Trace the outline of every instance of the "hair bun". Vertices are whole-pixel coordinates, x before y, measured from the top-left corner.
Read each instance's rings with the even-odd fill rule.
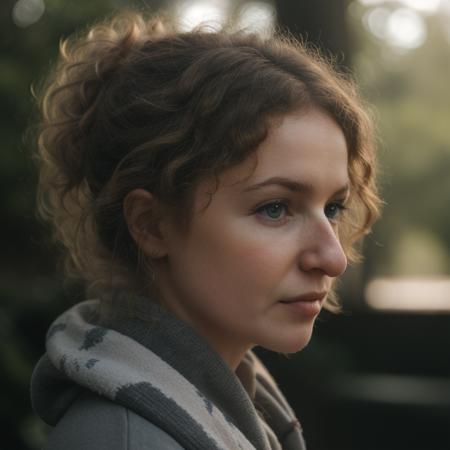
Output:
[[[87,33],[63,40],[60,44],[60,54],[55,71],[48,77],[39,97],[42,114],[41,132],[39,138],[39,157],[50,162],[55,175],[61,188],[68,191],[82,182],[86,171],[87,158],[85,152],[88,148],[86,141],[94,116],[98,99],[107,82],[127,59],[132,52],[138,50],[142,44],[165,34],[165,29],[160,19],[156,18],[147,21],[137,13],[127,12],[119,15],[110,22],[101,23],[92,27]]]
[[[165,27],[159,18],[145,19],[139,13],[125,12],[113,18],[92,26],[87,30],[61,41],[59,55],[56,65],[41,85],[36,95],[41,115],[41,120],[38,130],[38,146],[35,157],[40,168],[38,194],[38,213],[44,220],[54,224],[55,239],[62,241],[72,254],[76,254],[76,238],[73,234],[80,226],[76,224],[66,225],[79,215],[79,223],[93,196],[88,180],[90,171],[89,167],[92,149],[89,145],[90,133],[95,122],[97,105],[109,82],[120,69],[146,42],[155,40],[165,35]],[[75,266],[84,264],[82,262],[72,261]]]

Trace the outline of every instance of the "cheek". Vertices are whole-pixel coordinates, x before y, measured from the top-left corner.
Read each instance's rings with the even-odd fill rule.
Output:
[[[205,227],[195,240],[202,245],[192,245],[196,267],[191,268],[201,274],[205,284],[210,290],[213,284],[218,285],[228,292],[239,296],[248,295],[254,295],[269,290],[275,289],[291,265],[292,246],[284,239],[277,238],[273,230],[258,230],[257,224],[250,224],[243,221],[235,225],[221,228],[217,226]]]

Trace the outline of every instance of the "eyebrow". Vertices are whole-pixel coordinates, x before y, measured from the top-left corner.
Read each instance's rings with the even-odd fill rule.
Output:
[[[299,182],[292,180],[288,178],[282,177],[276,176],[278,177],[272,177],[259,183],[255,184],[244,189],[244,192],[248,192],[258,190],[262,188],[274,185],[283,187],[293,192],[307,194],[311,194],[314,190],[313,185],[309,183]],[[338,189],[333,195],[347,194],[350,189],[348,182],[343,187]]]

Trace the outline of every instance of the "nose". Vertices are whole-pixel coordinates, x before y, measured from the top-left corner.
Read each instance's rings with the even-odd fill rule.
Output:
[[[347,259],[339,239],[335,231],[330,222],[326,219],[314,224],[308,234],[305,244],[301,252],[299,260],[299,265],[302,270],[307,272],[317,270],[322,272],[330,277],[336,277],[342,274],[346,270],[347,264]]]

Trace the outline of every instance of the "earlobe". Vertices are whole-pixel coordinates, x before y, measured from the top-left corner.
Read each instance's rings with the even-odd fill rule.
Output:
[[[157,200],[153,194],[143,189],[139,188],[128,193],[123,202],[123,213],[130,235],[144,254],[150,258],[154,259],[158,259],[167,255],[167,247],[164,235],[161,230],[162,212]]]

